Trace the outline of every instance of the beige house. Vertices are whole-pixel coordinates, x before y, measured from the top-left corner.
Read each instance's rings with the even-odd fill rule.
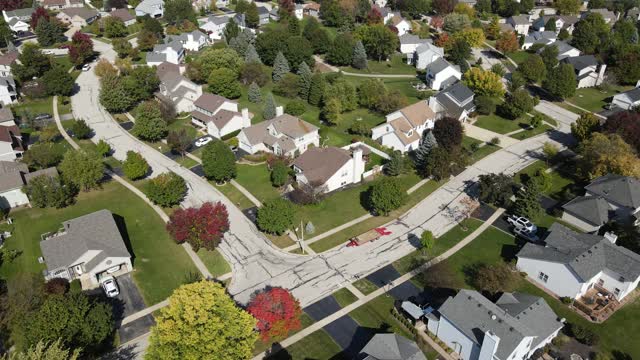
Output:
[[[254,154],[260,151],[274,153],[278,155],[295,157],[303,153],[313,146],[318,147],[320,142],[319,129],[315,126],[289,114],[282,114],[282,108],[278,107],[278,115],[273,119],[259,123],[241,130],[237,137],[239,141],[239,148],[249,154]]]
[[[63,23],[75,28],[81,28],[90,24],[94,22],[99,16],[99,14],[96,10],[87,8],[68,8],[59,12],[56,17]]]

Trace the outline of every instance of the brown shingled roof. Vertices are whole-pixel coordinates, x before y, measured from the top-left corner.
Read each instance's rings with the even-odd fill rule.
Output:
[[[436,115],[432,109],[428,105],[427,101],[421,101],[405,107],[399,110],[407,119],[414,127],[426,124],[427,120],[431,120],[435,119]]]
[[[312,184],[322,185],[328,180],[343,166],[351,159],[350,152],[343,149],[334,147],[318,148],[315,147],[308,150],[294,160],[293,165],[301,170],[309,183]]]
[[[12,51],[7,53],[0,56],[0,65],[8,66],[14,63],[17,59],[19,55],[19,51]]]

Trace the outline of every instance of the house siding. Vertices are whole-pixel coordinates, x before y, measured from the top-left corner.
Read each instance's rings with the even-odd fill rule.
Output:
[[[517,263],[517,268],[521,271],[526,272],[531,279],[561,297],[565,297],[575,298],[584,292],[582,290],[583,285],[580,279],[564,264],[556,263],[540,260],[519,257]],[[548,275],[548,279],[546,283],[538,278],[540,272]]]
[[[19,187],[18,189],[14,189],[6,191],[0,194],[0,208],[6,209],[24,205],[29,204],[29,200],[26,194],[22,192],[22,191]]]
[[[449,321],[446,317],[442,316],[440,319],[438,328],[437,337],[455,352],[464,360],[474,360],[478,359],[480,352],[480,346],[473,341],[458,329],[454,324]]]

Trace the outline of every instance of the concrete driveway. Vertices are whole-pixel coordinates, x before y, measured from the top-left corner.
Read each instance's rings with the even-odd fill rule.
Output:
[[[540,100],[539,104],[535,106],[535,110],[552,118],[558,122],[561,131],[566,132],[570,132],[570,125],[578,119],[579,115],[563,108],[548,101],[544,100]]]

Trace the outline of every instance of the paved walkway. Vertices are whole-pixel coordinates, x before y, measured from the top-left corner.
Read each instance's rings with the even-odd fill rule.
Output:
[[[359,77],[382,78],[399,78],[414,79],[418,76],[414,74],[378,74],[356,73],[346,72],[337,67],[334,66],[327,63],[318,55],[314,55],[315,61],[322,64],[333,72],[341,72],[343,75]]]
[[[579,117],[579,115],[572,112],[557,105],[552,103],[545,100],[541,100],[538,105],[534,107],[535,110],[554,119],[554,120],[558,121],[559,125],[558,130],[568,133],[570,132],[570,124],[576,121]]]
[[[399,286],[408,281],[430,267],[448,258],[470,243],[489,227],[498,218],[506,211],[500,207],[490,218],[474,231],[462,240],[439,256],[432,259],[423,265],[404,275],[386,286],[382,287],[363,297],[351,304],[315,323],[279,343],[284,348],[289,347],[307,336],[346,315],[359,307]],[[264,352],[254,357],[253,360],[259,360],[265,358]]]
[[[510,137],[504,134],[502,134],[485,129],[471,124],[464,124],[465,131],[465,135],[469,136],[469,137],[489,143],[496,137],[500,139],[500,143],[498,145],[502,147],[507,147],[515,144],[519,142],[519,140]]]
[[[595,112],[590,111],[584,108],[565,100],[564,103],[575,108],[584,112],[590,113],[602,119],[607,119],[606,117],[599,114]]]

